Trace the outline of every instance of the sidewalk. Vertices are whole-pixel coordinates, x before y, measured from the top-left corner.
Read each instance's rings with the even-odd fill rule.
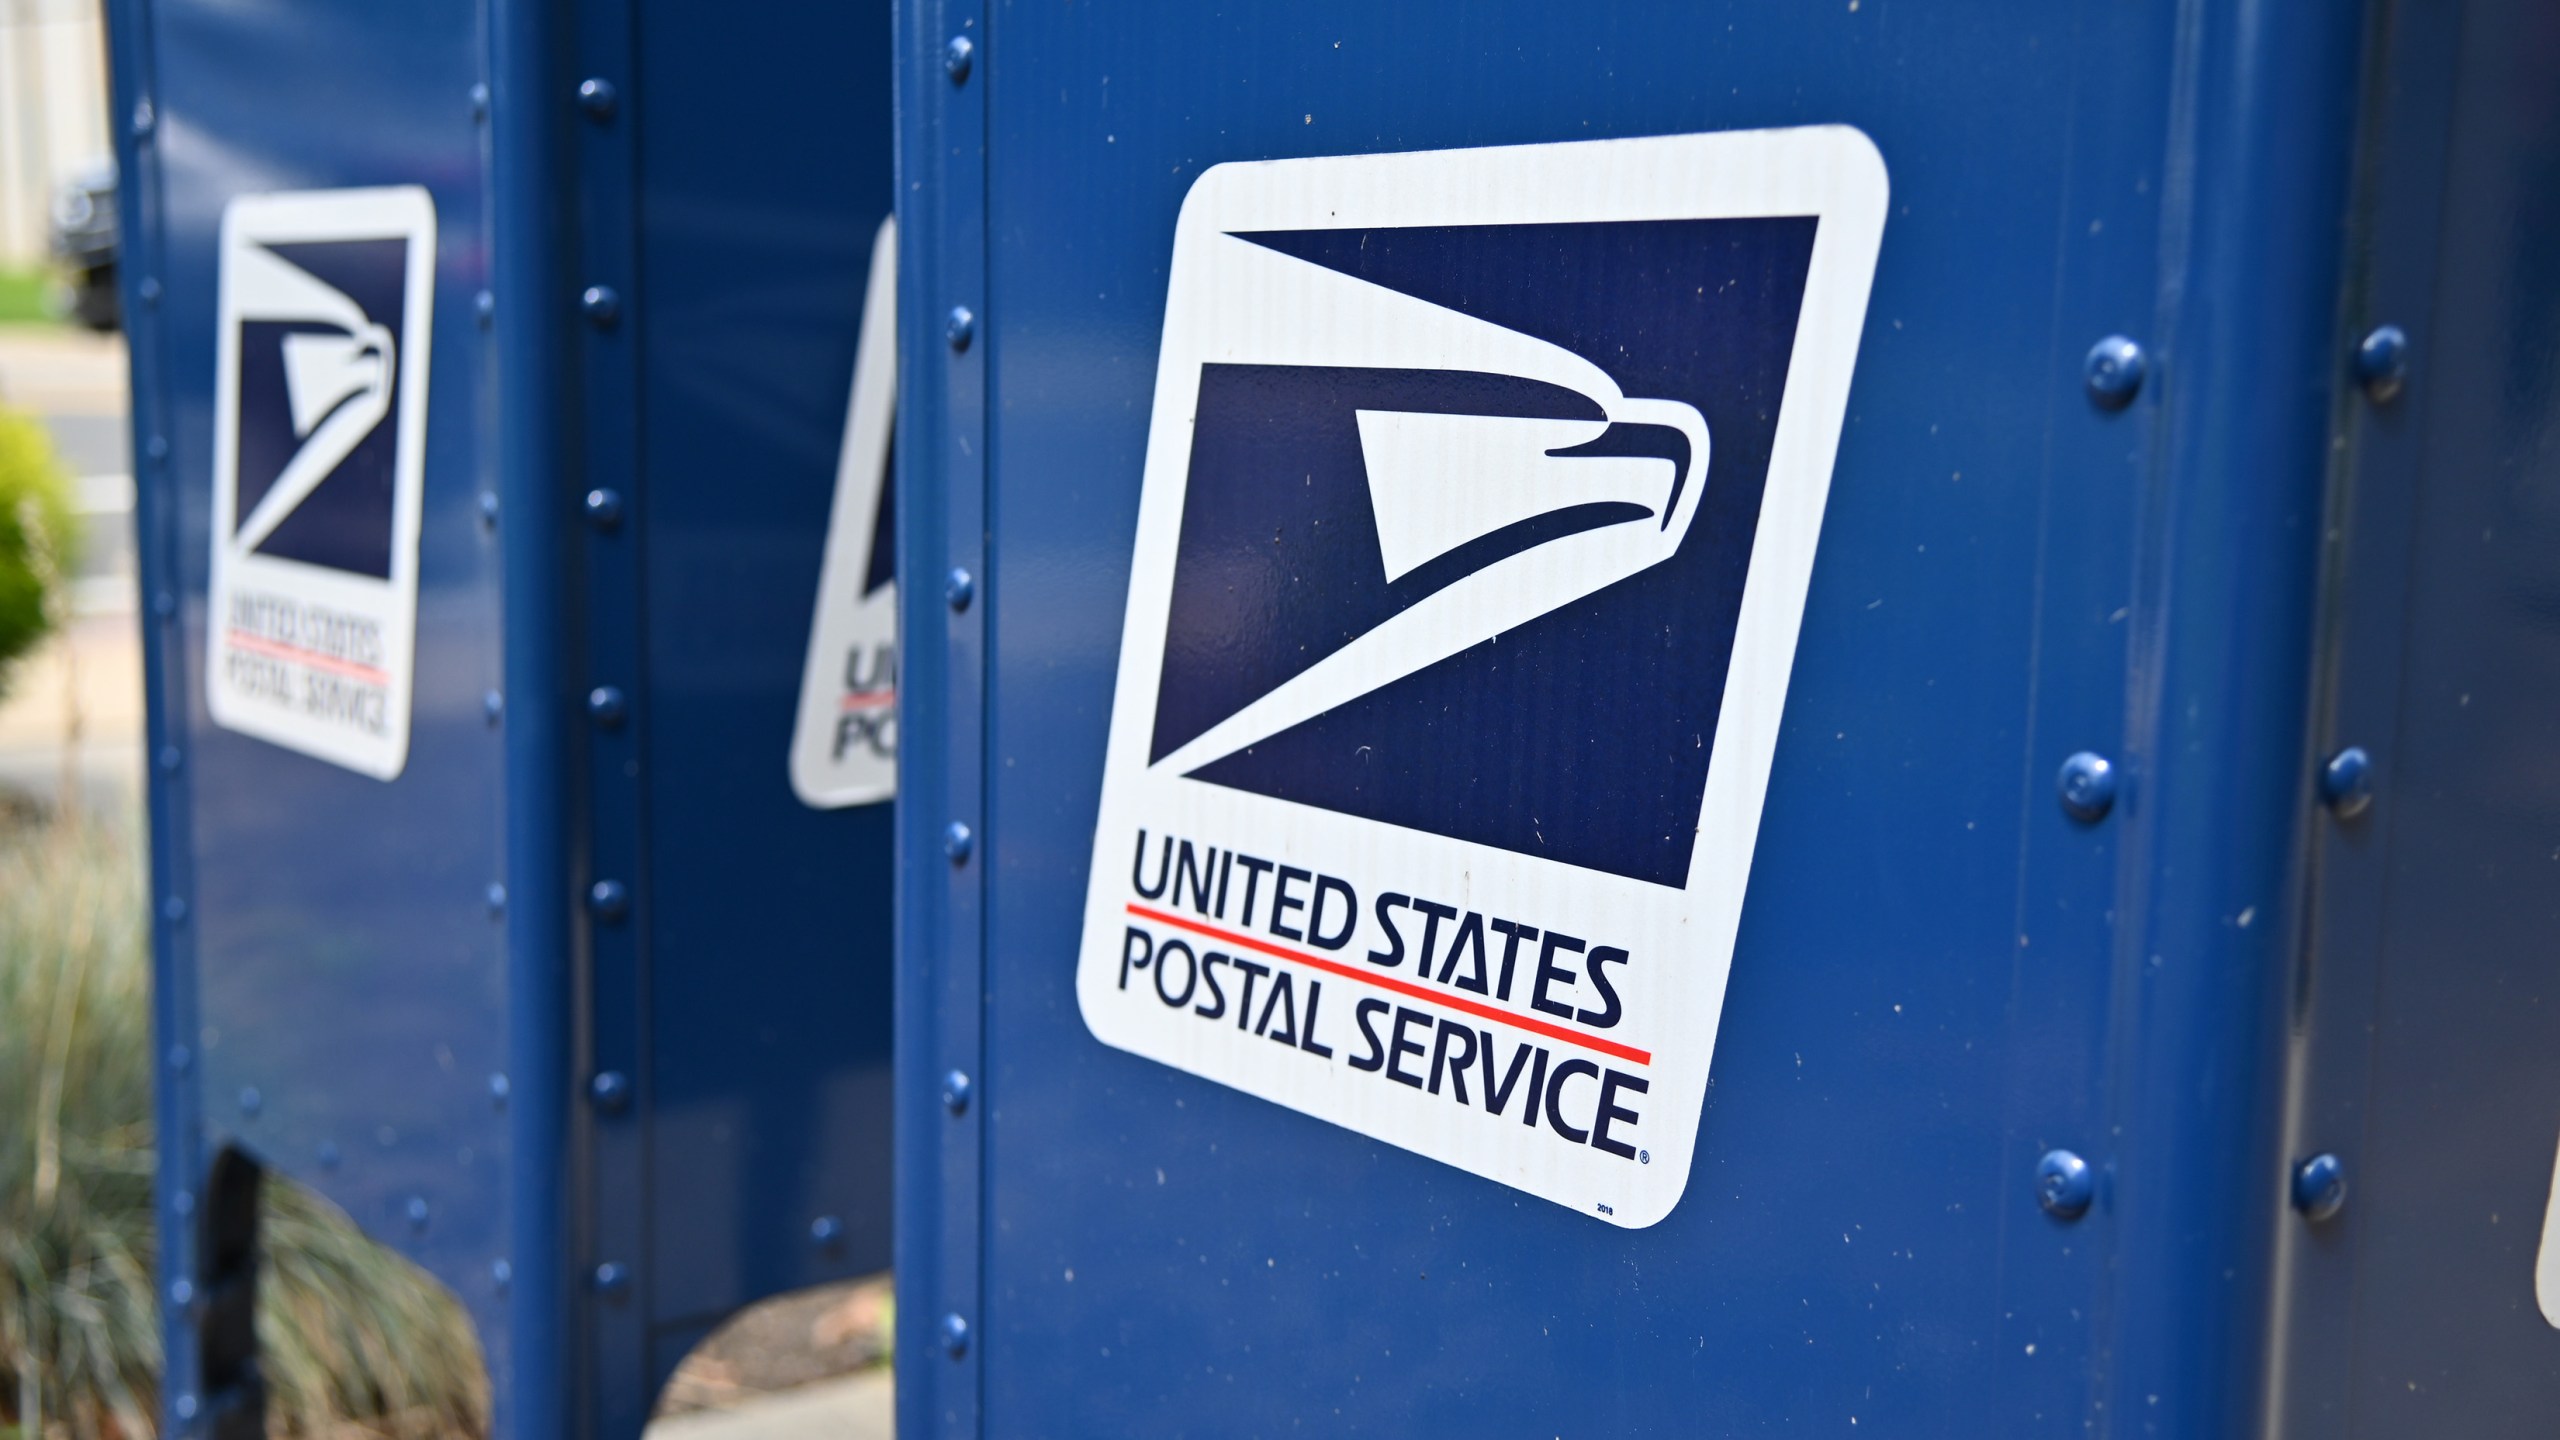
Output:
[[[646,1440],[890,1440],[894,1432],[893,1377],[885,1367],[842,1379],[816,1383],[751,1399],[723,1408],[690,1412],[653,1421],[645,1432]]]
[[[124,338],[119,334],[102,335],[73,327],[0,325],[0,403],[48,416],[55,414],[122,417],[125,413],[127,378]]]

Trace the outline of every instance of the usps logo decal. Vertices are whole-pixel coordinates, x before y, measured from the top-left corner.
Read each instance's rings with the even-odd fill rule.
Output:
[[[1097,1038],[1628,1228],[1661,1221],[1685,1189],[1778,726],[1888,201],[1883,161],[1857,130],[1819,128],[1220,165],[1195,182],[1179,218],[1077,978],[1081,1013]]]
[[[213,505],[206,675],[208,708],[215,723],[386,781],[406,765],[413,692],[418,540],[428,395],[430,321],[436,234],[432,201],[422,187],[240,196],[225,207],[220,242]]]
[[[898,664],[894,554],[894,490],[890,479],[896,372],[895,287],[895,217],[880,225],[872,250],[846,424],[789,758],[789,772],[795,795],[815,809],[885,802],[895,794],[898,723]]]

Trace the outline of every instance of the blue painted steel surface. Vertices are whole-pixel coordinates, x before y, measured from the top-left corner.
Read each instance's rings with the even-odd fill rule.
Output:
[[[771,31],[681,0],[644,5],[632,117],[639,130],[643,329],[639,438],[649,617],[645,700],[653,944],[672,961],[653,973],[650,1073],[657,1090],[649,1191],[714,1229],[661,1226],[651,1241],[664,1315],[707,1320],[740,1293],[770,1293],[887,1256],[890,1015],[885,1002],[890,806],[814,811],[792,795],[784,771],[873,241],[891,198],[886,8],[866,6],[796,32],[813,54],[796,67],[776,64]],[[851,1232],[830,1257],[806,1241],[813,1219],[834,1214]],[[734,1107],[752,1096],[752,1124]]]
[[[619,765],[638,757],[635,935],[645,936],[634,1067],[650,1128],[631,1200],[648,1197],[638,1279],[650,1327],[646,1372],[599,1394],[608,1429],[625,1434],[687,1349],[742,1300],[885,1267],[889,1248],[889,805],[813,811],[791,793],[786,764],[875,231],[891,206],[887,11],[858,6],[795,23],[792,55],[776,56],[773,32],[715,8],[658,0],[632,7],[631,77],[620,85],[632,153],[629,239],[601,220],[618,201],[611,179],[588,188],[592,234],[632,248],[631,308],[614,334],[636,347],[631,412],[590,406],[591,424],[626,428],[635,521],[622,537],[637,545],[638,612],[645,622],[633,673],[597,660],[590,682],[632,685],[635,722],[594,744],[598,856],[609,847],[602,810]],[[624,598],[589,581],[592,631]],[[598,1000],[611,1004],[615,975],[599,970]],[[812,1239],[821,1217],[837,1221],[834,1240]],[[602,1195],[606,1228],[617,1225],[611,1186]],[[598,1068],[615,1063],[600,1026]],[[593,144],[619,127],[586,126]]]
[[[2385,401],[2359,397],[2341,418],[2348,458],[2338,476],[2314,755],[2360,746],[2372,758],[2368,806],[2315,823],[2312,938],[2292,997],[2301,1085],[2288,1118],[2287,1159],[2334,1151],[2343,1163],[2346,1205],[2331,1222],[2286,1230],[2285,1362],[2272,1429],[2283,1436],[2547,1436],[2560,1416],[2560,1333],[2538,1314],[2534,1270],[2560,1142],[2560,1030],[2551,937],[2560,921],[2560,795],[2549,764],[2560,642],[2550,598],[2560,575],[2559,335],[2560,271],[2551,246],[2560,177],[2560,113],[2547,80],[2560,60],[2560,30],[2545,6],[2494,2],[2466,5],[2460,18],[2409,10],[2393,15],[2371,66],[2358,205],[2370,257],[2346,289],[2345,335],[2394,325],[2407,334],[2406,385]]]
[[[518,633],[504,651],[506,852],[528,858],[570,855],[580,812],[561,755],[571,753],[584,714],[580,696],[561,682],[578,647],[570,625],[578,611],[560,578],[572,520],[552,476],[566,465],[562,418],[572,401],[558,312],[536,303],[496,307],[496,294],[541,295],[561,272],[571,210],[548,101],[561,66],[562,37],[541,6],[508,3],[493,27],[491,101],[494,205],[511,216],[510,240],[493,255],[491,324],[506,362],[500,378],[514,401],[497,414],[504,591]],[[583,1030],[574,897],[567,875],[513,890],[507,908],[509,1034],[508,1055],[517,1197],[508,1214],[510,1320],[514,1355],[483,1345],[492,1363],[496,1429],[507,1437],[594,1434],[580,1360],[587,1334],[581,1273],[588,1169],[573,1120],[582,1044],[561,1042]]]
[[[966,351],[919,325],[905,337],[903,556],[910,573],[968,566],[982,602],[905,617],[911,728],[901,842],[901,1415],[904,1434],[1753,1432],[2235,1434],[2264,1429],[2306,1363],[2292,1164],[2333,1141],[2287,1119],[2294,1006],[2319,808],[2314,715],[2327,510],[2353,405],[2351,286],[2374,272],[2348,225],[2387,141],[2370,132],[2388,58],[2444,46],[2452,22],[2308,3],[2046,8],[1508,7],[1002,8],[908,0],[899,47],[906,314],[977,313]],[[1692,1185],[1663,1224],[1627,1233],[1095,1042],[1071,988],[1177,210],[1190,183],[1218,161],[1831,123],[1855,124],[1883,152],[1894,194],[1739,938]],[[2096,1195],[2077,1220],[2038,1207],[2037,1161],[2058,1148],[2087,1158]],[[2085,359],[2110,334],[2141,345],[2143,382],[2121,408],[2089,393]],[[2113,808],[2075,819],[2055,791],[2064,758],[2085,750],[2112,763]],[[2499,1198],[2527,1251],[2526,1171],[2549,1173],[2552,1127],[2539,1119]],[[2518,245],[2502,291],[2481,258],[2476,293],[2548,295],[2534,251]],[[2514,1331],[2516,1373],[2550,1374],[2553,1336]],[[2479,6],[2487,56],[2532,27]],[[2481,117],[2541,117],[2517,89],[2480,104]],[[2521,447],[2549,406],[2539,393],[2503,433]],[[964,1111],[938,1103],[952,1069],[975,1077]],[[951,822],[977,832],[966,864],[942,856]],[[2412,1092],[2392,1112],[2416,1127],[2442,1099]],[[945,70],[948,38],[975,43],[965,81]],[[2390,283],[2423,295],[2432,256]],[[2498,1272],[2503,1307],[2530,1266]]]
[[[899,434],[914,438],[900,449],[897,566],[904,576],[946,576],[944,607],[907,603],[900,612],[900,654],[908,723],[902,741],[896,863],[896,1097],[899,1432],[906,1436],[977,1432],[981,1375],[971,1332],[981,1296],[982,1145],[989,1114],[981,1084],[987,851],[975,845],[964,861],[944,853],[949,827],[984,828],[984,667],[991,587],[982,582],[987,555],[986,345],[955,349],[933,323],[908,323],[900,328]],[[985,88],[975,52],[988,12],[975,0],[898,10],[893,52],[898,133],[899,313],[912,318],[986,309]]]
[[[485,719],[481,697],[500,683],[499,551],[477,505],[493,453],[496,377],[472,308],[491,257],[484,136],[466,96],[484,74],[480,7],[448,2],[381,17],[348,12],[296,15],[181,4],[124,8],[118,15],[120,109],[153,114],[148,133],[131,138],[125,214],[135,219],[136,454],[152,457],[140,477],[151,748],[180,760],[153,770],[154,892],[160,906],[164,1281],[198,1273],[189,1230],[208,1158],[231,1144],[308,1183],[451,1285],[498,1357],[511,1350],[507,1307],[489,1266],[507,1253],[510,1122],[491,1085],[507,1068],[506,943],[486,892],[503,881],[502,734]],[[428,186],[438,218],[417,633],[420,683],[405,775],[388,785],[211,725],[202,683],[212,454],[217,232],[225,202],[241,193],[394,184]],[[182,1358],[168,1400],[179,1415],[194,1407]],[[187,1316],[172,1314],[170,1353],[189,1355]],[[309,83],[274,83],[292,56]],[[352,108],[380,123],[345,124]]]
[[[454,1289],[483,1333],[506,1435],[637,1434],[662,1377],[728,1311],[764,1294],[878,1268],[888,1257],[887,807],[812,812],[791,795],[785,764],[874,231],[889,207],[888,12],[870,7],[811,19],[786,57],[763,30],[682,5],[508,6],[470,0],[390,11],[250,12],[188,0],[136,0],[113,8],[118,107],[153,119],[124,138],[145,586],[172,606],[147,624],[153,750],[179,757],[152,781],[162,1075],[164,1280],[197,1274],[191,1231],[204,1168],[227,1145],[312,1185]],[[210,725],[202,687],[217,233],[224,203],[241,193],[394,184],[427,185],[439,219],[422,533],[416,724],[405,773],[385,785]],[[193,1410],[191,1317],[170,1315],[171,1417]],[[621,724],[599,725],[584,700],[601,683],[631,697]],[[624,500],[620,525],[591,525],[582,498],[602,488]],[[630,1104],[590,1105],[592,1076],[630,1075]],[[617,918],[584,902],[600,880],[631,897]],[[610,1263],[632,1278],[621,1295],[594,1294],[589,1277]],[[579,300],[595,284],[616,292],[611,325]],[[613,106],[582,105],[580,79],[610,82]]]

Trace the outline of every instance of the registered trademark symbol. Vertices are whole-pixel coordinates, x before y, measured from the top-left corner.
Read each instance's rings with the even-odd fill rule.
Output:
[[[1639,1149],[1638,1155],[1639,1163],[1649,1165],[1650,1161],[1649,1150],[1643,1150]]]

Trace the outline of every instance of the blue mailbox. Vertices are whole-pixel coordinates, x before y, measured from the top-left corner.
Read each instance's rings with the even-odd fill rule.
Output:
[[[251,8],[189,0],[119,0],[113,10],[149,675],[170,1417],[181,1432],[254,1430],[259,1409],[249,1317],[257,1175],[272,1168],[311,1184],[452,1287],[481,1330],[506,1435],[637,1434],[657,1386],[696,1339],[750,1299],[883,1266],[889,1255],[889,797],[897,734],[885,469],[893,388],[889,14],[860,7],[796,19],[790,36],[682,3]]]
[[[1012,6],[905,0],[899,51],[903,313],[901,545],[951,602],[909,609],[900,878],[900,1411],[904,1436],[1196,1434],[2546,1435],[2560,1419],[2560,1017],[2548,955],[2560,806],[2547,763],[2560,529],[2554,494],[2553,27],[2532,5],[1894,6]]]

